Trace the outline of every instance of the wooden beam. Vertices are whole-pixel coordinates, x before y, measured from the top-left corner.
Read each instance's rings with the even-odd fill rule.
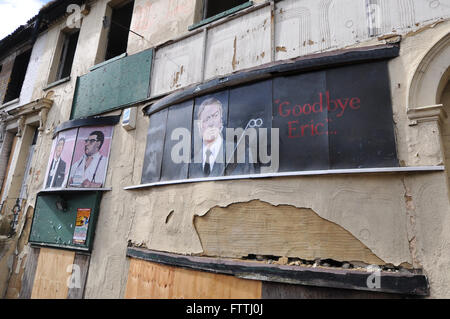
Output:
[[[204,257],[183,256],[169,253],[158,252],[139,248],[128,248],[127,252],[127,256],[132,258],[144,260],[165,265],[180,267],[194,270],[231,275],[244,279],[321,287],[337,288],[408,295],[429,296],[429,287],[427,278],[425,275],[413,273],[380,272],[380,288],[369,288],[367,282],[373,274],[365,271],[352,270],[337,268],[318,268],[295,266],[283,266],[254,262],[239,261],[224,259]]]
[[[21,290],[19,295],[19,299],[30,299],[31,297],[38,261],[40,250],[40,248],[36,248],[30,247],[30,251],[26,259],[26,263],[25,272],[23,278]]]
[[[69,287],[67,299],[83,299],[84,295],[85,288],[90,262],[90,255],[88,254],[76,253],[74,261],[74,267],[78,267],[74,270],[75,272],[80,271],[79,275],[75,273],[77,281],[78,279],[80,280],[79,284],[81,285],[78,287]]]

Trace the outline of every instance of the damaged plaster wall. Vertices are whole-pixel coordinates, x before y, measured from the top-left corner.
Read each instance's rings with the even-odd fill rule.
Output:
[[[105,193],[102,198],[99,217],[96,232],[85,293],[85,298],[93,299],[102,298],[122,298],[125,292],[128,270],[128,261],[125,257],[128,244],[128,238],[135,210],[135,201],[134,194],[122,190],[133,182],[132,170],[142,157],[145,150],[145,138],[139,136],[143,127],[148,127],[148,118],[139,115],[137,122],[138,130],[127,131],[118,125],[115,130],[112,142],[110,160],[107,174],[106,187],[112,187],[112,191]],[[130,139],[137,143],[129,143]],[[137,111],[142,114],[141,110]],[[144,145],[139,146],[142,142]]]
[[[215,207],[202,217],[195,216],[194,221],[195,228],[200,238],[204,256],[241,259],[253,256],[274,256],[278,258],[299,258],[310,261],[321,259],[330,259],[342,262],[363,262],[367,264],[384,265],[384,261],[375,256],[369,249],[347,231],[340,226],[321,218],[313,210],[285,205],[274,206],[259,200],[253,200],[248,202],[232,204],[226,207]],[[170,225],[174,211],[166,220],[166,225]]]
[[[197,0],[135,0],[135,4],[133,12],[133,16],[130,29],[144,36],[144,39],[137,37],[131,33],[129,37],[128,54],[133,54],[155,46],[188,32],[188,27],[195,23],[196,5]]]
[[[202,254],[203,249],[194,225],[194,216],[205,216],[214,206],[226,207],[235,203],[244,203],[257,199],[275,206],[282,205],[310,209],[322,218],[345,229],[383,261],[397,265],[407,263],[424,270],[429,277],[432,297],[450,297],[450,280],[443,269],[450,267],[448,244],[450,237],[448,216],[449,212],[446,177],[444,173],[349,175],[212,182],[161,187],[135,191],[124,191],[123,187],[140,184],[149,121],[139,109],[136,130],[127,132],[118,125],[115,130],[106,184],[112,191],[105,193],[103,197],[86,287],[85,298],[119,298],[124,296],[128,270],[128,261],[125,257],[128,240],[137,246],[142,245],[152,249],[182,254]],[[48,37],[41,64],[33,99],[46,95],[55,101],[49,114],[45,132],[41,133],[32,165],[33,172],[28,205],[33,205],[38,191],[42,188],[51,147],[53,129],[69,119],[76,76],[85,74],[95,62],[101,27],[99,23],[106,10],[106,1],[96,1],[88,16],[84,18],[80,41],[75,57],[71,81],[44,92],[42,88],[46,85],[55,47],[62,24],[55,26],[42,35]],[[401,56],[389,62],[394,116],[399,158],[403,165],[420,165],[437,164],[435,149],[427,155],[416,156],[412,151],[415,144],[427,144],[427,134],[416,134],[417,127],[411,127],[406,115],[408,83],[420,61],[433,44],[449,32],[450,22],[446,21],[435,26],[405,37],[401,44]],[[162,38],[152,38],[156,44],[184,34],[195,18],[192,12],[178,25],[170,19],[171,28],[161,33]],[[152,42],[142,43],[139,37],[130,36],[128,54],[152,47]],[[381,44],[385,42],[373,39],[368,42],[354,43],[353,47],[371,44]],[[135,3],[135,15],[139,5],[152,5],[158,2],[140,0]],[[139,26],[139,20],[133,17],[132,26],[142,27],[141,31],[150,30],[150,25]],[[193,8],[193,0],[177,1]],[[277,59],[285,59],[280,50]],[[156,28],[150,31],[156,35],[160,30]],[[158,20],[165,20],[162,13]]]
[[[410,264],[417,268],[423,268],[430,280],[432,297],[450,297],[450,281],[442,270],[450,267],[450,260],[447,247],[450,237],[447,230],[450,224],[448,219],[449,209],[446,173],[431,173],[337,176],[301,177],[225,182],[213,182],[159,187],[133,192],[132,209],[136,211],[129,239],[134,245],[181,254],[201,254],[203,250],[193,223],[195,216],[205,216],[214,206],[223,207],[256,199],[275,205],[291,205],[295,207],[311,209],[321,217],[343,227],[370,249],[379,259],[395,265]],[[417,66],[432,46],[449,32],[450,22],[446,21],[405,36],[401,44],[401,55],[389,63],[394,116],[399,158],[401,165],[438,165],[442,163],[440,148],[413,151],[415,145],[427,145],[434,135],[422,126],[411,126],[406,114],[408,106],[407,89]],[[141,164],[134,171],[134,184],[139,184]],[[419,129],[428,134],[416,133]],[[169,223],[165,223],[170,214]]]
[[[311,209],[321,217],[338,225],[349,231],[373,252],[378,258],[395,265],[412,262],[409,251],[405,222],[404,188],[400,176],[372,176],[336,176],[279,178],[275,179],[231,181],[225,182],[210,182],[193,185],[182,185],[154,188],[149,191],[140,191],[136,199],[136,213],[130,238],[134,245],[144,245],[146,248],[183,254],[201,254],[203,250],[193,223],[194,216],[204,216],[213,207],[226,207],[234,203],[243,203],[255,198],[275,206],[284,205]],[[170,211],[174,211],[169,224],[165,223]]]
[[[446,273],[441,270],[450,267],[450,257],[448,253],[449,233],[449,206],[446,187],[446,176],[440,173],[402,175],[384,175],[285,178],[254,181],[215,182],[190,185],[167,186],[139,192],[132,209],[136,211],[130,238],[134,245],[156,250],[184,254],[203,254],[203,249],[193,223],[194,216],[204,216],[213,206],[225,207],[234,203],[246,202],[250,199],[257,199],[275,205],[290,205],[301,208],[310,208],[321,217],[342,227],[363,243],[379,258],[388,263],[399,265],[407,263],[417,268],[423,268],[431,283],[431,293],[433,297],[445,297],[450,295],[450,282]],[[172,215],[166,225],[167,218],[173,210]]]
[[[22,211],[28,211],[33,208],[37,193],[42,189],[52,144],[53,132],[57,126],[69,120],[71,111],[73,95],[77,77],[88,72],[88,69],[94,65],[97,52],[97,46],[102,26],[97,22],[102,20],[106,7],[106,1],[96,1],[91,7],[90,13],[83,19],[80,37],[74,59],[70,81],[61,84],[48,90],[43,90],[49,83],[49,73],[55,54],[56,44],[61,31],[67,27],[65,20],[61,20],[52,25],[49,30],[40,35],[37,40],[40,46],[41,54],[39,58],[39,69],[36,76],[31,100],[36,100],[45,97],[52,99],[54,103],[48,114],[46,125],[44,131],[40,132],[31,166],[32,172],[28,187],[28,197]],[[9,246],[10,248],[2,258],[0,266],[2,276],[11,273],[13,265],[18,265],[20,259],[21,265],[17,277],[23,277],[23,268],[28,252],[28,246],[20,244],[15,249],[18,238],[13,238]],[[12,298],[16,298],[20,284],[21,278],[14,278],[13,282],[10,282],[10,289],[6,292],[6,285],[3,292]],[[29,232],[29,227],[25,227],[20,238],[28,238]],[[3,270],[7,262],[9,272]],[[20,185],[21,179],[14,182]],[[3,287],[0,282],[0,293]],[[19,223],[24,223],[23,217]]]
[[[423,269],[430,279],[432,297],[450,297],[450,281],[440,269],[448,265],[449,259],[444,250],[449,237],[445,231],[448,226],[447,218],[449,207],[447,196],[446,177],[444,173],[391,174],[306,177],[220,182],[167,186],[135,191],[123,191],[115,185],[125,186],[136,185],[140,183],[149,120],[139,115],[136,131],[129,133],[120,128],[115,131],[111,159],[112,166],[108,170],[107,186],[113,185],[113,191],[105,195],[101,207],[101,211],[86,290],[86,298],[112,298],[124,296],[128,264],[124,257],[128,239],[135,245],[142,245],[151,249],[183,254],[202,254],[203,249],[194,225],[194,216],[203,216],[216,206],[223,207],[256,199],[275,205],[290,205],[294,207],[311,209],[321,217],[342,227],[365,245],[379,258],[394,265],[409,264]],[[390,62],[394,117],[399,157],[402,165],[428,165],[428,159],[437,164],[437,159],[422,156],[411,159],[408,145],[421,137],[420,143],[427,143],[426,136],[415,135],[406,116],[407,102],[407,86],[414,73],[414,68],[433,45],[447,33],[450,25],[447,21],[404,38],[400,57]],[[133,146],[119,144],[131,136],[136,140]],[[358,46],[385,43],[373,38],[370,42],[353,45]],[[430,227],[438,228],[439,236],[429,236]],[[419,205],[410,203],[418,200],[423,202]],[[441,253],[440,260],[435,258]]]

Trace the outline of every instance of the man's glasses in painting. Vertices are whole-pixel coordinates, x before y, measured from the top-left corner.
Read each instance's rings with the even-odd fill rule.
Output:
[[[219,119],[219,118],[221,114],[220,113],[222,112],[218,111],[213,114],[209,116],[208,116],[201,121],[205,123],[208,122],[212,119],[215,120]]]
[[[85,144],[92,144],[98,141],[95,139],[85,139]]]

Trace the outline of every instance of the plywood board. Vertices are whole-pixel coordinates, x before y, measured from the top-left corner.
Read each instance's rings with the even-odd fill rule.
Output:
[[[22,282],[21,290],[19,295],[19,299],[30,299],[32,293],[33,285],[35,278],[40,250],[40,248],[33,248],[31,247],[28,254],[26,258],[26,264]]]
[[[205,74],[205,79],[211,79],[219,76],[270,62],[271,56],[271,13],[270,6],[269,6],[235,19],[209,30],[208,35],[206,55]]]
[[[261,282],[257,281],[240,279],[232,276],[195,271],[171,266],[167,266],[136,259],[131,259],[125,299],[261,299]]]
[[[60,250],[41,248],[31,297],[33,299],[66,299],[68,295],[68,280],[71,274],[66,270],[71,268],[74,263],[75,253],[71,251]]]
[[[74,95],[72,110],[71,119],[77,119],[103,113],[125,105],[137,102],[147,98],[150,85],[150,78],[152,62],[153,49],[149,49],[105,64],[78,78]]]
[[[202,78],[204,42],[205,33],[200,33],[181,41],[161,48],[156,51],[154,62],[154,67],[151,82],[151,96],[157,96],[186,86],[194,83],[201,82]]]
[[[214,256],[234,258],[241,258],[250,255],[282,256],[309,260],[322,259],[332,259],[340,261],[358,261],[373,264],[385,264],[382,260],[375,255],[364,245],[349,232],[340,226],[322,218],[310,209],[303,209],[285,205],[276,206],[257,200],[249,202],[233,204],[225,208],[215,207],[205,217],[195,217],[195,225],[201,241],[205,256]]]

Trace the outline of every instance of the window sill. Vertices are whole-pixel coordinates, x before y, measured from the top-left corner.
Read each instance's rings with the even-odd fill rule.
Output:
[[[71,77],[69,76],[49,84],[45,87],[42,89],[45,91],[55,87],[59,85],[70,81],[71,79]]]
[[[253,1],[249,1],[240,5],[218,14],[203,20],[199,22],[188,27],[188,31],[191,31],[201,27],[215,21],[244,9],[251,7],[253,5]]]

